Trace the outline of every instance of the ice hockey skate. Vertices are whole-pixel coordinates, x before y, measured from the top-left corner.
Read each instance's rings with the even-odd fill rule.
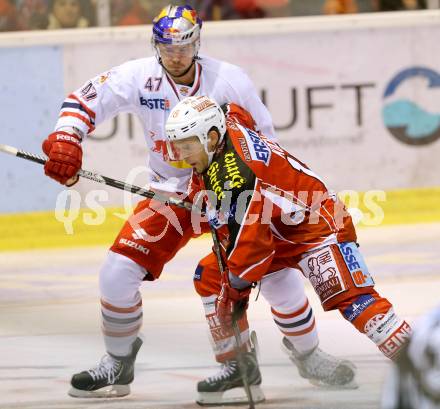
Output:
[[[198,395],[197,403],[202,406],[247,404],[248,400],[244,388],[237,360],[230,360],[223,364],[218,373],[198,383],[197,387]],[[255,351],[243,353],[243,361],[246,366],[248,379],[254,403],[264,402],[265,398],[264,394],[260,386],[262,379],[257,360]]]
[[[130,384],[134,378],[134,365],[137,354],[142,344],[141,338],[136,338],[132,345],[132,351],[130,355],[126,357],[116,357],[108,354],[104,355],[99,364],[94,368],[73,375],[71,381],[71,388],[68,393],[71,397],[88,398],[109,398],[127,396],[130,392]]]
[[[354,364],[347,360],[337,358],[323,351],[318,346],[304,355],[300,355],[295,349],[291,342],[285,336],[282,340],[282,348],[288,355],[290,359],[296,366],[301,377],[308,379],[310,383],[316,386],[337,389],[357,389],[358,385],[355,380],[356,368]]]

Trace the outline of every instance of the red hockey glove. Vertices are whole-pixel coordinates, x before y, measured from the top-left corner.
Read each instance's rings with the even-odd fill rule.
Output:
[[[216,313],[221,325],[229,327],[232,325],[233,320],[236,321],[242,317],[248,307],[249,297],[251,291],[251,287],[241,290],[234,289],[227,283],[223,283],[220,294],[216,302]]]
[[[74,185],[78,180],[77,174],[82,165],[82,149],[80,143],[80,137],[73,132],[57,131],[52,133],[43,141],[42,148],[44,152],[49,158],[44,167],[45,173],[48,176],[56,180],[63,185],[70,186]]]

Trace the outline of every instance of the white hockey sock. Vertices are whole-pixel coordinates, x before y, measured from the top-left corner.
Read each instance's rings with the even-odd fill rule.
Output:
[[[134,307],[117,307],[101,299],[102,325],[102,330],[107,352],[115,356],[126,356],[130,354],[132,344],[136,338],[142,325],[142,303],[141,299]]]
[[[278,328],[293,345],[299,353],[304,353],[309,351],[318,345],[318,338],[313,311],[309,304],[307,297],[303,306],[290,312],[286,311],[282,312],[275,310],[272,306],[271,310],[274,321]]]
[[[298,271],[287,268],[271,274],[263,278],[261,285],[261,293],[271,306],[271,310],[274,321],[278,328],[282,333],[293,345],[299,353],[303,353],[313,350],[318,344],[319,340],[313,311],[305,294],[303,281]]]
[[[102,314],[102,329],[107,352],[115,356],[126,356],[130,354],[133,341],[136,339],[142,324],[142,301],[139,289],[146,272],[144,268],[125,256],[110,251],[100,273],[101,308]]]

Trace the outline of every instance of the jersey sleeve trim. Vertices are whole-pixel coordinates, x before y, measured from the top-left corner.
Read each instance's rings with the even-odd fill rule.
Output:
[[[74,126],[88,134],[95,129],[95,113],[90,109],[74,94],[70,94],[63,103],[59,115],[59,119],[63,118],[62,122],[63,126],[69,125]]]
[[[88,114],[92,121],[93,119],[93,122],[96,116],[94,112],[85,105],[84,104],[76,95],[72,94],[70,94],[68,98],[70,98],[76,100],[80,105],[83,110]]]
[[[95,128],[90,122],[88,119],[81,115],[77,113],[71,112],[65,112],[60,114],[60,117],[72,117],[78,119],[82,122],[87,125],[88,129],[88,133],[92,132]]]

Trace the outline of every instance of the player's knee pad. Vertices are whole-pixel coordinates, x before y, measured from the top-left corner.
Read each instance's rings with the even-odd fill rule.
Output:
[[[100,272],[99,282],[101,298],[105,301],[119,307],[129,307],[138,303],[140,298],[139,288],[147,272],[145,269],[130,259],[117,253],[110,251]]]
[[[220,287],[221,278],[216,257],[212,252],[201,260],[196,268],[193,279],[194,286],[197,293],[202,297],[208,297],[214,294],[218,295],[220,293],[221,285]]]
[[[339,309],[339,306],[346,301],[363,294],[367,294],[373,291],[374,282],[370,274],[356,243],[352,242],[332,244],[307,254],[297,263],[303,273],[310,281],[321,301],[324,310]]]

